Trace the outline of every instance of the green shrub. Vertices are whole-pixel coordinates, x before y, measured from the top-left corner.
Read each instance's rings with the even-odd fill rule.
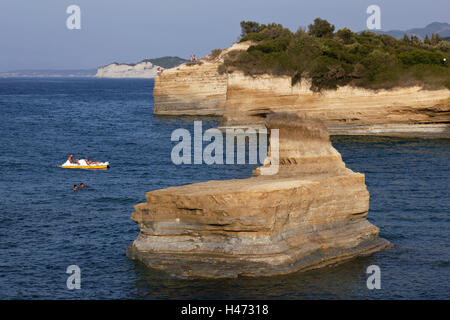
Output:
[[[228,54],[219,68],[220,73],[240,70],[249,75],[261,74],[290,75],[292,86],[304,78],[311,79],[311,90],[318,91],[325,89],[333,89],[343,85],[349,85],[375,89],[412,85],[421,85],[434,88],[449,87],[450,79],[449,65],[443,65],[443,58],[450,59],[450,44],[435,36],[427,43],[422,42],[416,37],[405,37],[402,41],[387,35],[382,35],[369,31],[364,31],[358,34],[346,28],[334,32],[334,26],[327,21],[317,18],[306,33],[302,28],[293,33],[279,24],[273,23],[267,25],[250,22],[241,22],[242,36],[241,41],[252,40],[257,42],[246,51],[233,51]]]
[[[347,28],[345,28],[338,30],[336,33],[336,37],[341,40],[342,40],[344,44],[350,44],[355,42],[355,35],[351,30]]]
[[[211,56],[210,54],[211,59],[215,59],[222,53],[222,49],[213,49],[211,52]]]
[[[241,38],[251,33],[258,33],[260,30],[261,32],[261,27],[259,23],[252,21],[242,21],[240,22],[241,30]]]
[[[389,55],[389,53],[384,52],[379,49],[376,49],[366,56],[361,62],[364,66],[367,71],[366,74],[369,80],[374,80],[377,74],[381,73],[394,66],[395,63],[394,58]]]
[[[240,42],[249,41],[254,41],[258,42],[263,40],[264,39],[262,34],[252,32],[254,33],[249,33],[245,35],[245,36],[240,39]]]
[[[416,50],[418,49],[406,52],[399,53],[399,57],[403,64],[408,65],[426,64],[437,65],[441,65],[443,60],[446,57],[442,54],[437,52],[432,52],[424,50]]]
[[[316,18],[313,24],[308,25],[309,34],[313,36],[321,38],[322,37],[330,37],[332,36],[335,29],[334,25],[331,25],[327,20],[319,19],[321,18]]]

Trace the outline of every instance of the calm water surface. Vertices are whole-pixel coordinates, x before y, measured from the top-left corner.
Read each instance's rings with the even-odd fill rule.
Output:
[[[126,258],[125,251],[138,234],[138,227],[129,219],[134,205],[145,200],[145,192],[165,187],[215,179],[248,178],[254,166],[247,165],[203,166],[174,166],[170,159],[170,152],[175,143],[170,141],[171,131],[180,127],[192,130],[192,118],[182,119],[153,117],[153,80],[42,79],[0,79],[0,299],[94,299],[239,298],[255,299],[368,298],[372,299],[413,298],[450,298],[450,191],[450,141],[359,137],[333,137],[333,144],[341,152],[348,167],[366,174],[366,180],[371,196],[369,220],[381,229],[380,235],[395,244],[395,248],[354,260],[341,265],[308,272],[261,279],[213,280],[188,280],[175,278],[163,272],[150,270]],[[69,153],[112,163],[109,171],[89,171],[65,170],[57,167],[65,161]],[[81,267],[81,290],[69,291],[66,287],[66,267],[75,264]],[[381,268],[381,290],[367,290],[365,269],[373,263]],[[204,129],[218,125],[217,119],[203,119]],[[82,182],[88,186],[87,190],[74,193],[71,187]]]

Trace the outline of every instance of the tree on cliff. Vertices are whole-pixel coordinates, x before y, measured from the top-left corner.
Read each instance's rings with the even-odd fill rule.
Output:
[[[334,89],[340,86],[348,85],[373,89],[387,89],[395,87],[416,84],[435,88],[450,87],[450,66],[446,63],[450,58],[450,43],[435,35],[423,42],[416,36],[405,35],[404,39],[400,40],[386,34],[379,34],[369,31],[355,33],[346,27],[334,33],[335,27],[326,20],[318,18],[309,26],[308,33],[301,29],[294,33],[280,24],[273,23],[265,25],[252,21],[241,21],[242,35],[241,41],[251,40],[255,42],[245,51],[235,51],[225,56],[223,64],[219,68],[219,73],[240,70],[249,75],[266,74],[291,76],[292,85],[307,77],[311,84],[311,90]]]
[[[259,23],[252,21],[242,21],[240,22],[241,30],[241,38],[245,36],[250,33],[256,33],[260,31],[261,29],[261,27]]]
[[[344,29],[341,29],[336,32],[336,36],[340,39],[346,44],[348,44],[353,43],[355,39],[354,34],[351,30],[347,28],[342,28]]]
[[[316,18],[313,24],[308,25],[309,34],[316,37],[330,37],[332,36],[335,29],[335,26],[330,24],[327,20],[319,19],[321,18]]]
[[[435,33],[437,34],[433,33],[432,36],[431,40],[431,44],[434,45],[438,44],[439,42],[443,40],[439,35],[440,34]]]

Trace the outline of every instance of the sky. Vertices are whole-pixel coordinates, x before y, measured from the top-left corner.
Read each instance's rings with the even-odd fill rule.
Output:
[[[257,21],[261,23],[280,23],[294,31],[309,24],[317,17],[325,18],[338,28],[347,27],[355,31],[367,30],[366,21],[369,16],[366,12],[368,5],[378,5],[381,10],[381,30],[404,30],[416,27],[423,27],[434,21],[450,23],[450,0],[297,0],[189,0],[185,1],[175,0],[37,0],[0,0],[0,71],[7,71],[29,69],[90,69],[113,62],[134,63],[144,59],[165,56],[176,56],[187,58],[193,53],[200,57],[209,53],[212,49],[228,47],[237,40],[240,33],[240,21],[247,20]],[[79,5],[81,12],[81,29],[69,30],[66,26],[66,21],[69,16],[66,12],[69,5]]]

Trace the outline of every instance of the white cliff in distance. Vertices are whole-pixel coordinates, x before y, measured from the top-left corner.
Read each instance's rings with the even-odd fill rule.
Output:
[[[149,61],[143,61],[136,64],[123,64],[113,63],[105,66],[99,67],[95,76],[97,78],[154,78],[165,69],[153,64]]]

